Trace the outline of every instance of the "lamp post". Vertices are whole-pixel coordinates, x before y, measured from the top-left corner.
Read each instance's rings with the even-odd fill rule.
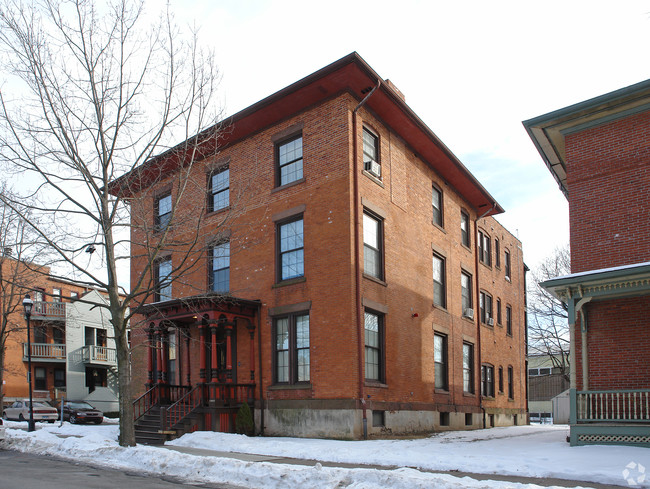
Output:
[[[25,318],[27,323],[27,332],[28,354],[28,374],[29,396],[29,412],[28,431],[30,432],[35,431],[35,425],[33,415],[33,399],[32,378],[31,355],[31,346],[30,321],[33,304],[29,294],[27,294],[22,302],[24,309]]]

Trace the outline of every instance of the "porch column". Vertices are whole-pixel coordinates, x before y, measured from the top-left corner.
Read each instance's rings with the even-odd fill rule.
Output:
[[[211,383],[218,383],[219,379],[218,380],[217,347],[217,325],[213,323],[210,327],[211,335]]]
[[[186,342],[185,350],[187,367],[186,380],[187,385],[191,387],[191,365],[190,342],[190,329],[188,328],[185,340]]]
[[[152,321],[146,329],[147,339],[147,389],[153,387],[154,382],[153,373],[154,337],[155,325]]]
[[[249,332],[250,338],[250,379],[253,383],[255,379],[255,349],[254,345],[255,327],[253,323],[249,320],[247,320],[247,328]]]
[[[167,324],[163,322],[161,329],[161,350],[162,364],[161,368],[162,382],[164,383],[168,383],[168,371],[169,349],[169,333]]]
[[[226,371],[227,369],[226,378],[226,382],[231,383],[233,382],[233,377],[232,354],[232,324],[227,324],[225,332],[226,332]]]
[[[583,390],[585,391],[589,390],[589,379],[588,356],[587,317],[586,304],[581,311],[581,342],[582,364]]]
[[[199,341],[200,363],[199,379],[201,383],[205,383],[207,381],[206,370],[206,357],[205,346],[206,326],[202,321],[199,325]]]
[[[156,382],[159,384],[163,382],[162,375],[162,369],[161,371],[162,363],[162,356],[161,333],[161,327],[160,322],[155,330],[154,337],[154,342],[156,350],[156,362],[157,376]]]

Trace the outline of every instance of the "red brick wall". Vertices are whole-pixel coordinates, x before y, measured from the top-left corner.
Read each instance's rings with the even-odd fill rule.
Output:
[[[566,136],[567,181],[569,189],[572,271],[576,272],[650,261],[650,218],[650,164],[650,110],[634,115]]]
[[[625,389],[647,388],[650,374],[650,297],[636,297],[587,304],[589,386],[591,390]],[[577,348],[577,377],[578,389],[582,388],[582,363],[581,354],[582,348],[580,330],[577,326],[576,344]]]

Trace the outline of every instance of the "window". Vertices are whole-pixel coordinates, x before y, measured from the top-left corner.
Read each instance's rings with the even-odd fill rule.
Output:
[[[169,224],[171,218],[172,202],[171,195],[169,192],[168,194],[158,197],[155,202],[155,230],[160,231],[164,230]]]
[[[102,347],[106,347],[107,345],[107,331],[104,329],[96,329],[96,345]]]
[[[496,307],[497,313],[496,311],[497,320],[497,324],[501,325],[502,323],[501,305],[501,301],[498,297],[496,303]]]
[[[177,381],[176,369],[177,365],[177,337],[176,333],[170,333],[168,337],[168,355],[167,376],[168,382],[172,384],[172,385],[176,385]]]
[[[172,297],[172,290],[171,279],[172,265],[171,258],[167,258],[157,262],[156,267],[156,302],[170,300]]]
[[[275,340],[274,344],[275,370],[275,383],[281,383],[292,384],[310,382],[309,318],[309,313],[297,313],[282,317],[274,318],[274,328]]]
[[[490,237],[482,231],[478,231],[478,247],[479,261],[491,267],[491,244]]]
[[[89,387],[89,392],[93,392],[97,387],[107,387],[107,370],[102,368],[86,367],[86,387]]]
[[[94,346],[96,345],[95,334],[95,329],[91,327],[85,327],[84,334],[84,342],[85,346]]]
[[[34,335],[34,342],[36,343],[43,344],[48,343],[47,328],[48,327],[40,325],[38,326],[33,327]]]
[[[435,186],[433,186],[432,191],[432,197],[433,219],[433,223],[443,228],[443,195],[441,190]]]
[[[62,293],[60,288],[53,288],[52,296],[52,300],[55,302],[61,302]]]
[[[509,366],[507,370],[508,392],[508,398],[510,399],[514,399],[514,376],[513,367]]]
[[[445,262],[444,258],[434,253],[433,258],[433,302],[435,306],[446,308],[446,291]]]
[[[483,397],[494,397],[494,366],[485,364],[481,368],[481,393]]]
[[[469,226],[469,216],[463,211],[461,211],[461,243],[469,248],[471,243],[470,233]]]
[[[70,294],[70,296],[71,300],[75,300],[79,298],[79,293],[77,292],[72,291]]]
[[[34,367],[34,373],[35,381],[34,388],[37,390],[48,390],[47,383],[47,378],[46,369],[43,367]]]
[[[368,129],[364,127],[363,130],[363,153],[364,169],[378,178],[381,178],[381,170],[379,154],[379,137]]]
[[[65,334],[64,330],[58,327],[53,327],[52,331],[53,335],[53,343],[58,344],[64,344],[65,342]]]
[[[465,272],[461,272],[461,305],[462,309],[461,314],[464,316],[469,317],[469,309],[472,309],[473,302],[472,299],[472,276]]]
[[[369,311],[365,311],[365,376],[366,380],[384,382],[383,339],[383,316],[379,314]]]
[[[495,238],[494,242],[495,258],[495,266],[499,268],[500,268],[501,265],[500,260],[500,244],[499,240]]]
[[[381,280],[383,279],[383,223],[381,219],[364,211],[363,218],[364,257],[364,273]]]
[[[208,211],[216,211],[229,207],[229,167],[224,167],[213,172],[210,177],[209,184],[209,192]]]
[[[504,250],[505,273],[506,280],[511,278],[511,264],[510,253],[508,250]]]
[[[434,337],[434,363],[435,385],[436,389],[448,390],[448,379],[447,346],[447,336],[435,332]]]
[[[210,253],[210,290],[215,292],[226,293],[229,291],[229,278],[230,256],[230,242],[225,242],[211,246]]]
[[[490,325],[491,326],[493,325],[492,312],[492,297],[488,294],[484,292],[480,292],[480,311],[481,323]]]
[[[66,373],[65,369],[55,368],[54,371],[54,387],[57,388],[65,388],[66,386]]]
[[[304,243],[303,220],[302,216],[291,221],[287,221],[278,224],[278,242],[279,254],[278,259],[279,281],[287,280],[304,276]]]
[[[506,334],[512,336],[512,315],[511,306],[507,305],[506,308],[505,312],[506,326]]]
[[[385,411],[376,410],[372,410],[372,426],[375,427],[384,427],[385,425]]]
[[[287,141],[278,144],[276,148],[276,157],[278,164],[278,186],[286,185],[303,178],[303,147],[302,134]]]
[[[464,392],[469,393],[474,393],[474,348],[472,344],[468,343],[463,343],[463,388]]]
[[[499,393],[503,393],[503,367],[500,366],[498,370],[498,389]]]

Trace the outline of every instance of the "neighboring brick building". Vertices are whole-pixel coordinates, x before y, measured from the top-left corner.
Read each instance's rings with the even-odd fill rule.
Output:
[[[11,293],[8,286],[3,289],[7,292],[0,295],[0,300],[7,301],[2,310],[9,313],[8,333],[5,348],[2,381],[2,389],[5,405],[29,396],[27,376],[28,366],[27,330],[22,302],[26,292],[34,302],[30,322],[33,395],[36,400],[55,401],[65,396],[69,399],[84,399],[106,411],[117,411],[117,386],[116,361],[112,329],[106,317],[93,304],[103,300],[100,293],[81,283],[55,279],[49,275],[49,267],[38,267],[38,271],[33,271],[33,265],[28,266],[9,257],[2,257],[0,263],[5,283],[13,279],[21,282]]]
[[[550,280],[541,285],[568,304],[571,333],[571,444],[618,443],[650,445],[650,340],[647,333],[650,326],[650,129],[650,80],[523,122],[527,130],[569,201],[571,240],[571,275]]]
[[[234,404],[253,398],[258,431],[266,434],[349,438],[526,423],[525,385],[524,268],[521,243],[491,216],[504,211],[472,175],[417,116],[390,82],[382,80],[355,52],[233,116],[220,136],[219,152],[195,166],[178,211],[203,215],[199,243],[206,243],[195,271],[166,286],[165,279],[183,255],[169,249],[156,264],[157,303],[141,308],[149,341],[158,346],[146,355],[134,348],[136,385],[181,384],[183,393],[196,386],[192,410],[164,422],[180,430],[183,416],[194,416],[187,429],[228,429]],[[147,234],[144,228],[165,227],[169,208],[178,195],[171,176],[132,195],[133,243],[155,243],[156,233]],[[144,248],[133,245],[132,283],[142,275]],[[171,163],[173,151],[148,163],[147,172]],[[120,179],[114,186],[124,192],[129,178],[141,178],[142,172]],[[153,387],[176,399],[176,390]],[[190,232],[180,223],[173,232]],[[223,301],[222,290],[233,298]]]

